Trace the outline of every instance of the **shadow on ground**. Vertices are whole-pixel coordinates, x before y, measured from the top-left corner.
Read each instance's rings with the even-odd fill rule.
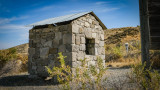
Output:
[[[29,75],[14,75],[16,76],[12,76],[0,77],[0,86],[45,86],[54,85],[56,84],[51,81],[53,80],[45,80],[42,78],[29,78]]]

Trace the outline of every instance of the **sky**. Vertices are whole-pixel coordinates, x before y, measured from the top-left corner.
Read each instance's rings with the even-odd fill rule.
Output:
[[[27,27],[25,26],[45,19],[46,19],[55,17],[60,16],[77,13],[89,11],[93,11],[100,19],[106,26],[109,30],[111,28],[130,27],[134,27],[138,25],[139,25],[139,7],[138,0],[0,0],[0,49],[4,49],[12,47],[18,45],[26,43],[28,43],[29,29],[33,28],[31,27]]]

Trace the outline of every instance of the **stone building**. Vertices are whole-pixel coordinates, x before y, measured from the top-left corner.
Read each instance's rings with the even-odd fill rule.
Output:
[[[53,18],[42,21],[28,25],[33,27],[29,32],[29,59],[28,72],[32,75],[44,76],[44,77],[48,75],[47,70],[46,72],[45,66],[53,67],[54,66],[58,66],[59,62],[57,58],[58,56],[58,52],[62,52],[63,55],[68,57],[65,60],[66,64],[71,66],[73,71],[75,67],[79,67],[81,63],[80,60],[86,58],[88,61],[87,65],[95,65],[97,56],[101,57],[103,60],[104,66],[105,64],[105,58],[104,37],[104,31],[102,30],[106,29],[105,25],[101,22],[99,18],[92,12],[82,12],[84,13],[80,13],[69,15]]]

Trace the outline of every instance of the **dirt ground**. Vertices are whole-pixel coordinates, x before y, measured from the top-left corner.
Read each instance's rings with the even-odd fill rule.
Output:
[[[56,90],[60,89],[57,87],[60,86],[55,84],[50,80],[48,80],[48,81],[41,78],[29,78],[29,77],[28,73],[22,73],[24,74],[16,75],[0,77],[0,90]],[[127,88],[128,89],[134,88],[129,85],[127,81],[128,81],[127,78],[128,73],[131,71],[130,68],[109,68],[106,73],[107,79],[104,83],[103,82],[104,86],[108,89],[109,88],[113,90],[121,89],[124,90]],[[125,89],[124,87],[125,85]]]

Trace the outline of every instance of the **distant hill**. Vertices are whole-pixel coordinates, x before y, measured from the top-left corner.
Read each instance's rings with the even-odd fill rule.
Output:
[[[26,44],[22,44],[14,47],[12,48],[16,48],[17,52],[17,53],[24,54],[28,54],[29,43],[28,45],[28,43],[24,43]]]
[[[129,42],[135,40],[140,40],[140,28],[138,27],[122,27],[124,28],[119,28],[109,29],[105,31],[105,43],[108,44],[114,44]]]

